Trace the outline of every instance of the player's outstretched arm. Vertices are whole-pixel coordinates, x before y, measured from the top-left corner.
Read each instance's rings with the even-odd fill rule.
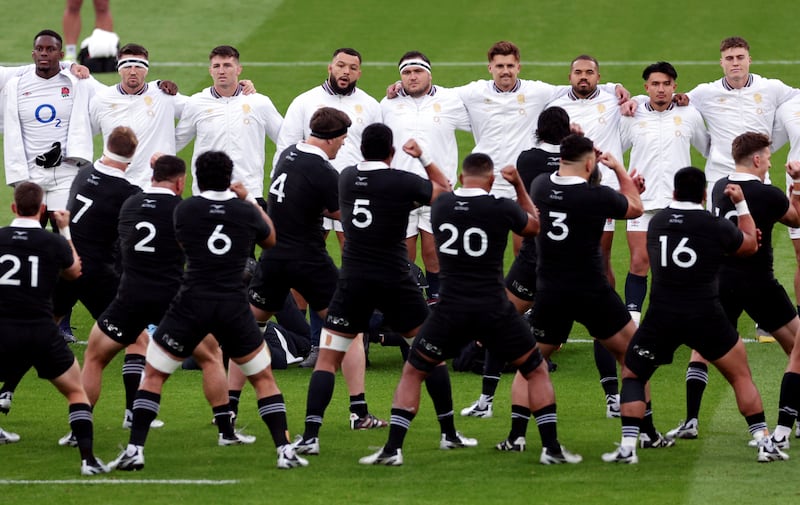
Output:
[[[421,148],[417,142],[413,139],[409,139],[403,146],[404,152],[419,160],[425,169],[429,179],[433,185],[433,189],[431,198],[431,202],[435,201],[441,193],[452,191],[452,186],[446,177],[434,162],[423,153]]]
[[[270,234],[258,244],[265,249],[273,247],[276,242],[276,235],[274,225],[270,218],[258,203],[255,196],[250,193],[241,182],[235,182],[229,188],[241,199],[250,202],[258,211],[265,223],[269,226]]]
[[[793,181],[790,194],[790,205],[786,213],[781,217],[780,222],[785,225],[796,228],[800,226],[800,161],[793,160],[786,163],[787,172]]]
[[[540,226],[538,211],[532,201],[516,168],[516,167],[509,165],[500,170],[502,177],[514,187],[516,192],[517,202],[520,206],[528,215],[528,222],[526,226],[519,234],[524,237],[530,237],[538,234]]]

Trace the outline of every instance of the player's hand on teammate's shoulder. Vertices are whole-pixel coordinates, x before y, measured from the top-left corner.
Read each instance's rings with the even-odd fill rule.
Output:
[[[800,160],[790,160],[785,165],[787,173],[794,181],[800,179]]]
[[[254,84],[251,80],[240,80],[239,83],[242,87],[242,94],[247,95],[253,94],[257,92],[257,90]]]
[[[396,98],[399,94],[401,89],[402,89],[402,85],[401,81],[396,81],[388,86],[386,92],[386,96],[388,99],[392,99]]]
[[[638,101],[630,99],[620,105],[620,111],[621,115],[631,117],[635,115],[636,110],[638,107]]]
[[[175,82],[168,80],[159,80],[158,85],[159,89],[165,94],[172,96],[175,96],[178,92],[178,86]]]
[[[690,100],[689,96],[687,94],[683,93],[677,93],[673,95],[673,102],[674,102],[679,106],[686,106],[689,104]]]
[[[619,83],[615,88],[615,93],[618,99],[618,105],[622,105],[630,100],[631,96],[630,92],[626,88]]]
[[[70,67],[70,71],[72,75],[80,79],[84,79],[89,78],[91,74],[90,70],[85,66],[77,63],[73,63]]]

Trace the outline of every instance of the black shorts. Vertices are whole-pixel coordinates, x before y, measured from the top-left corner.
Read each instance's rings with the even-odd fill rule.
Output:
[[[96,321],[116,296],[119,283],[119,277],[113,269],[109,267],[84,273],[76,279],[71,281],[60,279],[57,283],[53,294],[54,314],[59,317],[68,313],[77,302],[81,301],[91,315]]]
[[[591,336],[599,340],[610,338],[621,330],[632,318],[618,294],[610,286],[603,290],[582,292],[549,290],[536,292],[532,314],[532,324],[536,340],[542,343],[558,346],[566,342],[574,322],[576,321],[584,325]]]
[[[735,328],[742,311],[747,312],[760,328],[768,332],[774,331],[789,323],[797,314],[796,307],[792,302],[782,285],[775,278],[760,280],[748,279],[743,282],[738,280],[720,277],[720,301],[731,323]]]
[[[427,304],[411,276],[404,276],[403,278],[390,282],[366,279],[340,278],[330,304],[324,326],[335,331],[347,334],[355,334],[369,330],[369,320],[376,309],[383,313],[385,324],[395,332],[403,334],[420,326],[428,315]]]
[[[536,293],[536,264],[526,260],[521,256],[517,256],[511,266],[505,279],[505,283],[506,289],[520,299],[527,301],[533,301]]]
[[[268,312],[278,313],[283,307],[286,297],[292,287],[302,295],[312,309],[317,312],[328,307],[335,291],[338,277],[338,271],[331,258],[326,256],[318,261],[277,260],[273,259],[259,261],[248,291],[248,299],[252,305]]]
[[[490,353],[506,362],[514,361],[535,347],[536,343],[529,325],[516,311],[514,306],[507,299],[503,306],[495,309],[479,308],[469,310],[459,306],[450,306],[445,298],[436,305],[418,333],[412,347],[420,353],[438,361],[443,361],[458,355],[466,344],[473,340],[478,340]]]
[[[153,339],[175,356],[181,358],[187,358],[208,333],[213,334],[227,355],[233,358],[239,358],[248,355],[264,343],[264,339],[245,297],[237,295],[222,299],[213,299],[194,297],[190,292],[183,292],[176,296],[154,334]]]
[[[103,333],[116,342],[124,346],[128,346],[135,342],[143,330],[150,324],[158,324],[164,316],[170,305],[173,296],[167,297],[143,299],[124,298],[116,297],[97,320],[98,327]]]
[[[690,313],[680,313],[655,309],[647,311],[626,352],[625,364],[642,380],[648,380],[658,366],[671,363],[676,349],[681,345],[685,345],[697,351],[708,361],[714,361],[724,356],[735,346],[739,339],[737,331],[728,320],[720,304],[716,303],[706,306],[698,307]]]
[[[63,338],[59,335],[58,328],[51,319],[33,321],[0,321],[0,381],[9,380],[22,377],[31,367],[35,368],[40,378],[50,380],[57,378],[68,370],[75,361],[75,357]]]

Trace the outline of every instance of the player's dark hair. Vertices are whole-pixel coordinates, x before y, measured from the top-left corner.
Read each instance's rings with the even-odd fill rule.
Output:
[[[520,51],[518,47],[514,43],[507,41],[499,41],[492,45],[487,54],[489,63],[494,57],[498,55],[505,56],[509,55],[514,56],[517,61],[521,60],[520,59]]]
[[[36,39],[43,36],[47,36],[55,38],[58,42],[59,49],[63,46],[63,40],[60,34],[52,30],[46,29],[42,30],[36,34],[33,40],[33,44],[36,45]]]
[[[699,204],[702,203],[706,187],[706,178],[704,172],[698,168],[690,166],[681,169],[677,171],[674,177],[674,192],[675,200],[680,201],[686,201]]]
[[[362,60],[361,54],[356,50],[352,48],[345,47],[343,48],[338,48],[333,52],[332,59],[336,57],[338,54],[343,53],[348,55],[353,56],[358,58],[359,64],[361,64]]]
[[[743,48],[749,52],[750,47],[747,41],[741,37],[735,36],[733,37],[729,37],[722,40],[720,46],[720,52],[723,52],[729,49],[736,48]]]
[[[314,136],[321,138],[335,138],[330,135],[340,133],[333,136],[337,137],[343,135],[351,125],[351,121],[348,115],[341,110],[330,107],[321,107],[315,111],[310,120],[309,126]]]
[[[149,54],[147,49],[143,46],[133,43],[129,43],[120,48],[118,52],[118,59],[122,59],[123,55],[141,55],[146,57],[144,58],[149,58]]]
[[[747,162],[750,157],[756,153],[764,149],[769,147],[771,143],[769,137],[765,134],[753,132],[746,132],[733,139],[731,153],[736,164]]]
[[[195,177],[200,190],[222,191],[226,190],[230,187],[233,170],[233,162],[227,154],[221,151],[207,151],[199,155],[195,163]]]
[[[492,159],[487,155],[483,153],[472,153],[465,158],[462,163],[462,172],[463,176],[483,176],[492,175],[494,167]]]
[[[581,54],[572,60],[570,67],[571,67],[578,61],[584,60],[586,61],[590,61],[594,63],[597,70],[599,71],[599,63],[597,59],[589,55],[585,54]]]
[[[592,140],[580,134],[569,134],[560,142],[560,149],[561,159],[565,161],[578,161],[594,151],[594,145]]]
[[[35,217],[41,206],[44,194],[43,189],[35,183],[26,181],[17,184],[14,190],[14,200],[18,215],[24,217]]]
[[[386,125],[382,123],[374,123],[367,126],[362,132],[361,151],[362,155],[366,161],[383,161],[393,155],[393,134],[391,129]]]
[[[117,126],[112,131],[108,137],[106,144],[107,150],[120,156],[127,157],[132,157],[136,150],[138,144],[138,140],[135,134],[131,128],[123,126]]]
[[[662,73],[667,75],[673,79],[671,80],[676,80],[678,76],[677,72],[674,67],[669,63],[664,61],[660,61],[646,67],[643,72],[642,76],[645,81],[647,81],[652,73]]]
[[[566,136],[570,134],[570,122],[568,113],[562,108],[557,106],[553,106],[543,110],[539,116],[535,136],[539,141],[558,145]]]
[[[408,51],[402,56],[398,62],[398,66],[404,61],[408,59],[419,59],[426,62],[430,67],[431,63],[427,56],[421,52],[417,51]]]
[[[226,45],[221,45],[213,48],[209,55],[209,60],[216,56],[223,57],[233,57],[238,61],[240,57],[239,51],[232,46]]]
[[[155,162],[153,168],[153,182],[171,181],[178,177],[185,175],[186,171],[186,165],[183,159],[173,155],[161,155]]]

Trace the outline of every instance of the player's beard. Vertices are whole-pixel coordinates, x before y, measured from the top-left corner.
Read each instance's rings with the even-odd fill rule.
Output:
[[[602,173],[598,164],[596,163],[593,170],[590,175],[588,182],[590,186],[599,186],[601,182],[602,178]]]
[[[335,78],[331,75],[328,80],[331,88],[336,94],[341,95],[346,95],[352,92],[355,87],[356,87],[357,81],[351,81],[347,87],[343,88],[339,87],[337,82]]]

